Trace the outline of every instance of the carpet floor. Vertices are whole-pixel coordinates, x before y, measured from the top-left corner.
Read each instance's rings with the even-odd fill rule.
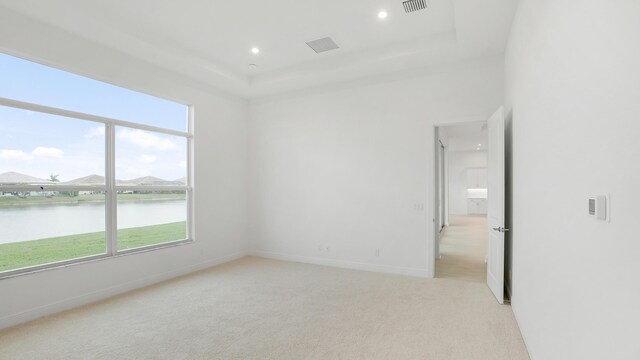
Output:
[[[498,305],[485,284],[447,279],[426,279],[335,268],[249,257],[235,261],[93,304],[44,318],[0,332],[0,359],[7,359],[251,359],[405,359],[516,360],[529,358],[510,307]]]
[[[476,282],[481,283],[486,283],[486,265],[485,260],[487,253],[487,219],[483,216],[460,216],[450,215],[449,221],[450,225],[444,228],[440,235],[440,251],[441,259],[436,261],[436,277]]]

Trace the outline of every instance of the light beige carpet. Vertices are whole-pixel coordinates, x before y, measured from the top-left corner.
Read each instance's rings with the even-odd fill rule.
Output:
[[[440,251],[441,259],[436,261],[436,277],[477,282],[480,283],[486,283],[486,266],[485,259],[487,252],[487,221],[485,216],[458,216],[450,215],[449,224],[441,233],[440,242]]]
[[[0,358],[5,359],[358,359],[415,359],[508,360],[529,359],[510,307],[497,305],[486,285],[445,279],[425,279],[247,257],[239,260],[98,303],[42,319],[0,332]]]

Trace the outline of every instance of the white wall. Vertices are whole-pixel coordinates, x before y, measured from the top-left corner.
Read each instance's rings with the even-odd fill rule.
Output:
[[[406,74],[394,79],[387,77],[315,91],[252,101],[250,107],[250,238],[253,254],[356,268],[426,276],[432,275],[433,247],[427,245],[433,233],[433,182],[434,124],[486,119],[503,101],[503,60],[499,57]]]
[[[0,14],[0,51],[23,56],[101,79],[138,90],[195,105],[195,183],[196,189],[195,212],[196,242],[186,245],[92,262],[0,280],[0,329],[44,315],[66,309],[247,254],[247,203],[246,190],[247,168],[247,125],[248,105],[245,101],[220,95],[197,84],[185,84],[182,77],[141,61],[136,60],[3,10]]]
[[[640,2],[627,0],[521,0],[507,51],[506,76],[507,110],[512,113],[511,136],[512,155],[513,263],[512,305],[533,360],[598,359],[640,359],[640,344],[637,331],[640,317],[640,245],[638,201],[640,145]],[[587,215],[588,194],[611,194],[611,223],[598,221]]]
[[[449,213],[453,215],[468,215],[467,182],[467,169],[472,168],[487,168],[487,151],[449,151]]]

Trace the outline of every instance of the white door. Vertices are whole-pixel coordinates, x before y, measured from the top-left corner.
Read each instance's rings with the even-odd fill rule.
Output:
[[[504,108],[500,107],[488,121],[488,168],[487,172],[488,188],[488,206],[487,213],[488,235],[487,278],[488,285],[501,305],[504,301],[504,243],[505,227],[505,143],[504,120]]]

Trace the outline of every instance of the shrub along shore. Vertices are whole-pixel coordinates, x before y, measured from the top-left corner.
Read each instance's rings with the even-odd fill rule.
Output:
[[[0,208],[19,206],[63,205],[76,205],[84,203],[105,203],[105,194],[84,194],[73,196],[58,194],[53,196],[29,196],[25,197],[13,196],[0,196]],[[118,201],[148,201],[171,200],[183,200],[187,198],[184,193],[153,193],[149,194],[118,194]]]

